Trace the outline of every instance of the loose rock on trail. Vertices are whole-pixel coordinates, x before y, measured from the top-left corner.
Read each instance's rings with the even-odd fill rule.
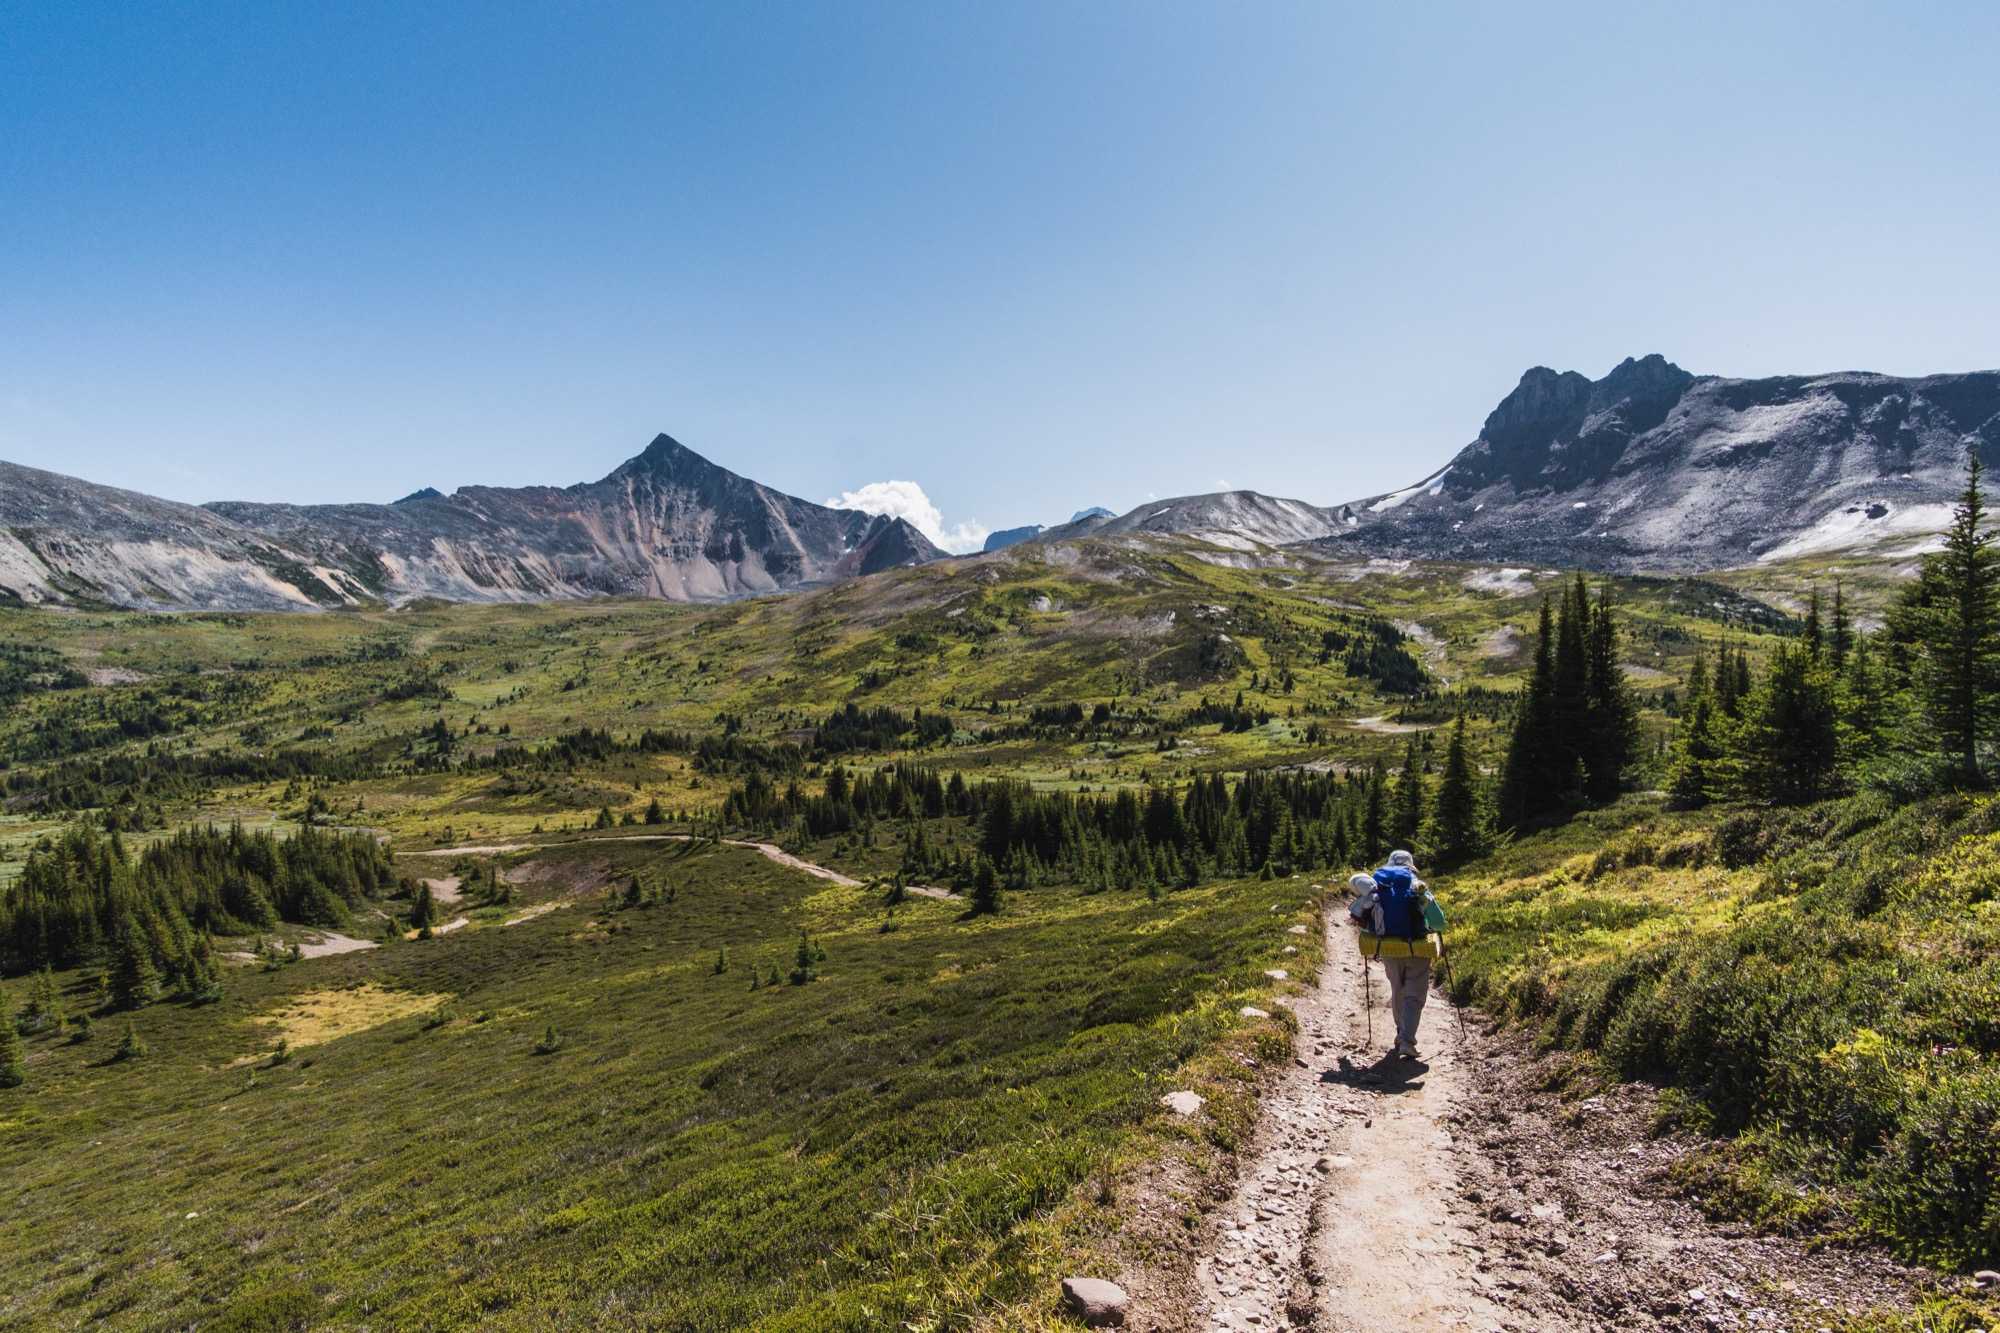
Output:
[[[1668,1184],[1665,1171],[1700,1142],[1650,1132],[1652,1093],[1629,1085],[1578,1100],[1552,1091],[1551,1064],[1523,1039],[1469,1020],[1461,1032],[1446,1000],[1434,992],[1424,1015],[1418,1062],[1386,1059],[1393,1032],[1380,968],[1364,971],[1344,925],[1329,925],[1328,961],[1316,981],[1289,998],[1299,1022],[1296,1060],[1274,1076],[1261,1095],[1259,1122],[1239,1162],[1235,1191],[1209,1218],[1195,1274],[1201,1296],[1194,1309],[1137,1309],[1137,1327],[1267,1333],[1278,1329],[1345,1330],[1780,1330],[1815,1325],[1829,1313],[1906,1308],[1934,1281],[1870,1250],[1823,1248],[1712,1223]]]

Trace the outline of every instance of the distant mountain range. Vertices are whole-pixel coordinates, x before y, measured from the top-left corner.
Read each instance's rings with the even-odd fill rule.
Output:
[[[524,601],[618,595],[702,601],[782,590],[938,559],[943,553],[905,520],[830,508],[778,492],[717,466],[665,435],[600,481],[565,487],[463,487],[448,496],[427,488],[392,504],[290,505],[229,501],[194,507],[0,462],[0,600],[171,609],[302,609],[404,601],[426,596],[469,601]]]
[[[1123,515],[1087,508],[1055,528],[1027,525],[991,534],[988,552],[1028,542],[1182,536],[1234,549],[1307,543],[1330,554],[1524,562],[1581,568],[1693,570],[1866,546],[1896,554],[1934,541],[1961,486],[1967,448],[2000,465],[2000,370],[1907,379],[1859,372],[1746,380],[1694,375],[1654,355],[1625,361],[1599,380],[1536,366],[1487,418],[1478,436],[1441,469],[1401,490],[1329,507],[1242,490],[1151,502]],[[635,595],[686,602],[780,591],[946,558],[906,520],[813,504],[736,475],[663,435],[604,479],[569,487],[423,489],[390,505],[180,504],[0,462],[0,601],[170,609],[305,609],[404,602],[421,596],[487,602]]]
[[[983,553],[991,553],[1032,540],[1051,530],[1038,523],[999,530],[988,535],[982,548]],[[1066,527],[1114,517],[1113,512],[1102,507],[1090,507],[1074,514]]]

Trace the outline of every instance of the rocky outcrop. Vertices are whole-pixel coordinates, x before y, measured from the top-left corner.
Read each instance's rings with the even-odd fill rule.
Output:
[[[392,504],[294,505],[226,501],[195,508],[10,465],[0,497],[0,596],[18,601],[188,609],[287,609],[403,601],[429,596],[468,601],[517,601],[639,595],[677,601],[712,600],[794,588],[937,559],[944,554],[904,520],[814,504],[734,474],[661,434],[641,453],[599,481],[567,487],[464,487],[447,496],[428,487]]]
[[[1337,529],[1318,544],[1333,552],[1532,562],[1603,568],[1705,569],[1861,547],[1896,553],[1920,549],[1942,529],[1962,482],[1966,451],[1975,448],[1989,466],[2000,462],[2000,371],[1904,378],[1856,372],[1748,380],[1694,375],[1654,354],[1623,362],[1600,380],[1536,366],[1489,415],[1478,437],[1440,471],[1403,490],[1358,501],[1332,510]]]

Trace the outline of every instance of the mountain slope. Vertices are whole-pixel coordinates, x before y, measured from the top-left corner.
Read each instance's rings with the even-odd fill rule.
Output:
[[[1479,436],[1442,470],[1408,488],[1338,507],[1339,529],[1326,546],[1447,558],[1514,559],[1603,567],[1711,568],[1871,544],[1898,550],[1914,547],[1943,528],[1963,477],[1965,450],[1975,445],[1989,466],[2000,461],[2000,371],[1904,378],[1857,372],[1749,380],[1693,375],[1657,355],[1626,360],[1600,380],[1536,366],[1488,417]]]
[[[1187,535],[1221,545],[1241,548],[1251,543],[1282,545],[1323,537],[1338,531],[1341,523],[1335,512],[1302,501],[1269,496],[1255,491],[1239,490],[1151,501],[1121,516],[1112,517],[1104,510],[1086,511],[1070,523],[1043,531],[1040,540],[1063,540],[1086,536]]]
[[[0,603],[256,609],[304,609],[351,600],[332,571],[311,569],[299,553],[209,510],[0,461]]]
[[[231,501],[194,508],[41,473],[0,508],[14,535],[0,546],[0,583],[20,601],[106,601],[129,606],[197,608],[287,608],[438,597],[469,601],[521,601],[617,595],[691,601],[775,591],[941,558],[943,553],[903,520],[812,504],[727,471],[664,435],[600,481],[567,487],[464,487],[448,496],[427,488],[393,504],[293,505]]]

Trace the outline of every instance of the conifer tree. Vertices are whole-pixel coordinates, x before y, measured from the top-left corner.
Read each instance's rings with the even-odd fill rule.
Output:
[[[1725,639],[1719,649],[1713,684],[1714,712],[1729,719],[1738,718],[1740,699],[1748,691],[1735,668],[1735,663],[1730,643]]]
[[[139,1058],[147,1053],[148,1048],[136,1032],[136,1028],[132,1021],[128,1019],[124,1033],[114,1053],[114,1060],[119,1061],[127,1061]]]
[[[1389,840],[1399,847],[1414,851],[1424,823],[1425,809],[1425,793],[1421,759],[1416,734],[1412,733],[1406,745],[1405,757],[1394,787]]]
[[[1820,595],[1816,584],[1810,590],[1808,611],[1803,633],[1803,642],[1808,655],[1818,659],[1825,647]]]
[[[1837,674],[1845,671],[1854,642],[1851,620],[1844,603],[1844,591],[1840,581],[1836,580],[1832,609],[1831,628],[1828,643],[1833,669]]]
[[[1370,863],[1378,862],[1390,850],[1386,845],[1389,830],[1386,787],[1386,770],[1379,757],[1371,766],[1366,791],[1362,822],[1361,838],[1365,860]]]
[[[410,918],[412,925],[420,930],[430,927],[435,923],[435,903],[432,890],[428,882],[420,883],[414,900]]]
[[[1550,795],[1564,804],[1570,803],[1583,792],[1583,758],[1587,750],[1590,725],[1590,605],[1584,578],[1579,572],[1565,594],[1559,613],[1553,683],[1554,728],[1548,745]]]
[[[1587,646],[1587,725],[1583,743],[1582,763],[1585,776],[1585,797],[1593,804],[1606,804],[1616,799],[1638,746],[1637,710],[1619,661],[1616,622],[1608,589],[1602,592],[1591,615]]]
[[[121,924],[116,935],[116,951],[110,978],[110,998],[114,1007],[124,1010],[137,1009],[153,1002],[158,996],[158,976],[143,935],[128,916]]]
[[[1766,678],[1745,706],[1745,721],[1739,739],[1739,761],[1748,794],[1783,804],[1807,803],[1830,794],[1837,784],[1839,764],[1838,715],[1830,672],[1805,643],[1781,643],[1774,654]]]
[[[666,816],[659,800],[656,796],[649,802],[644,815],[644,822],[648,825],[663,825],[666,821]]]
[[[1712,690],[1705,652],[1698,649],[1690,671],[1681,708],[1681,724],[1669,769],[1668,792],[1673,803],[1684,808],[1696,808],[1708,802],[1718,782],[1718,764],[1724,754],[1718,733],[1718,711]],[[1720,674],[1733,677],[1733,672],[1724,664]]]
[[[15,1016],[5,1007],[0,1005],[0,1088],[17,1088],[25,1082],[25,1049],[16,1025]]]
[[[1558,725],[1555,689],[1557,632],[1553,610],[1546,598],[1541,605],[1535,657],[1529,678],[1516,700],[1515,715],[1499,791],[1499,820],[1504,828],[1517,828],[1549,811],[1555,793],[1549,786],[1562,765],[1556,753]]]
[[[1992,534],[1981,530],[1986,513],[1981,485],[1983,468],[1976,452],[1969,452],[1965,487],[1955,509],[1942,551],[1926,559],[1936,567],[1944,595],[1921,621],[1920,689],[1938,741],[1960,781],[1975,784],[1980,780],[1978,748],[1993,728],[1996,651],[1996,559]]]
[[[1429,858],[1443,869],[1461,865],[1485,850],[1486,835],[1477,778],[1469,752],[1466,713],[1460,709],[1447,749],[1429,835]]]
[[[1879,750],[1882,739],[1889,731],[1890,705],[1883,671],[1865,638],[1856,638],[1848,651],[1844,670],[1839,678],[1841,723],[1844,729],[1843,751],[1861,756],[1871,756]]]
[[[975,867],[971,909],[973,915],[997,914],[1001,906],[1001,894],[1000,877],[991,857],[982,852],[979,856]]]

